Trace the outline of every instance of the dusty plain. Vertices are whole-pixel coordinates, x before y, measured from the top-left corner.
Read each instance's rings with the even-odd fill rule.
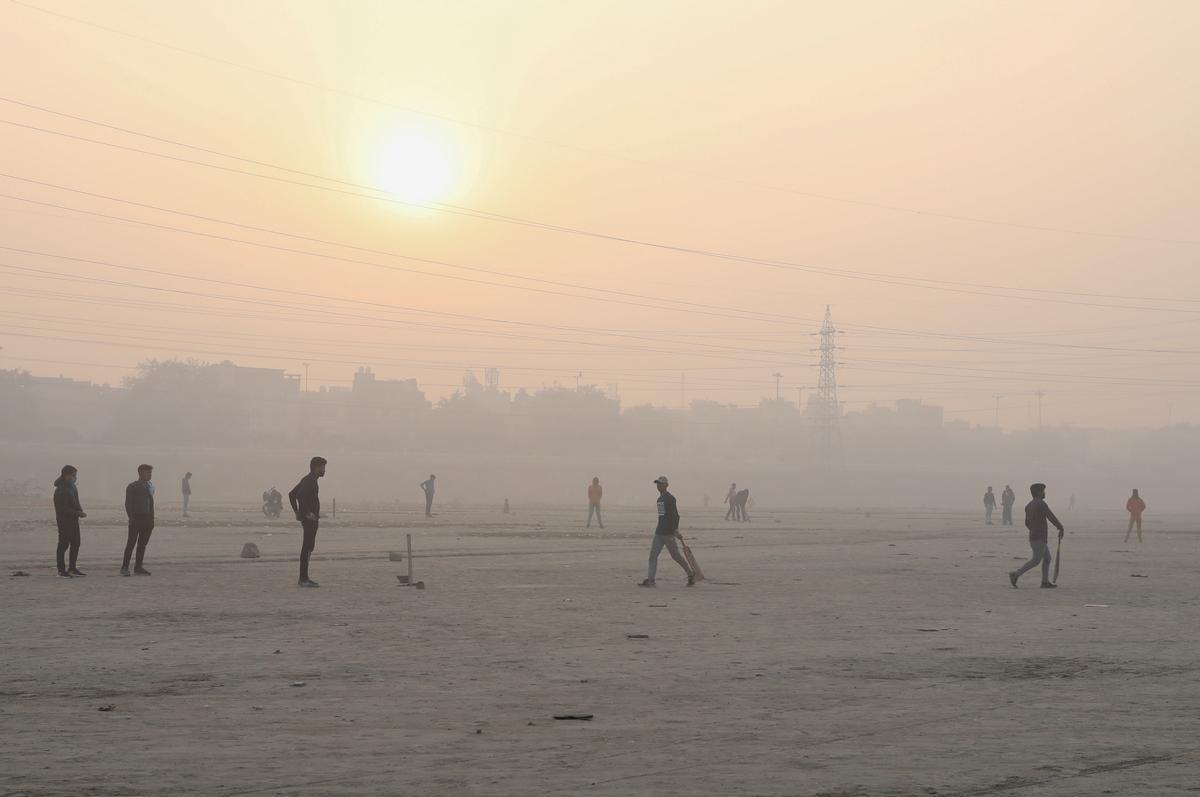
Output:
[[[1123,544],[1123,518],[1117,513],[1068,513],[1060,590],[1040,590],[1033,572],[1013,591],[1004,574],[1028,556],[1024,529],[982,525],[982,517],[939,510],[755,510],[751,524],[724,523],[721,510],[682,506],[684,531],[710,580],[690,590],[665,552],[657,590],[640,589],[653,519],[653,491],[643,507],[608,507],[605,530],[583,528],[585,507],[441,508],[431,521],[413,507],[345,507],[322,524],[312,571],[321,589],[297,589],[298,523],[265,520],[258,508],[197,504],[186,522],[173,507],[161,512],[146,561],[153,576],[121,578],[117,572],[126,529],[118,506],[94,507],[83,524],[82,579],[55,578],[53,517],[40,503],[12,500],[0,506],[0,795],[827,795],[1160,795],[1200,793],[1200,666],[1197,643],[1199,535],[1194,517],[1148,515],[1145,545]],[[397,585],[405,534],[412,534],[422,591]],[[245,542],[260,546],[262,559],[238,558]],[[553,719],[562,714],[592,714],[591,721]]]

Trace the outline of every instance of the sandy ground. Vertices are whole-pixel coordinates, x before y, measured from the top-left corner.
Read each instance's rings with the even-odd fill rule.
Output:
[[[894,795],[1156,795],[1200,792],[1200,671],[1197,661],[1196,578],[1200,541],[1193,518],[1149,518],[1145,546],[1124,545],[1118,515],[1069,516],[1060,590],[1040,590],[1032,573],[1013,591],[1004,574],[1028,554],[1024,531],[984,526],[975,517],[933,512],[756,512],[753,524],[725,524],[719,511],[685,516],[683,529],[712,582],[686,590],[677,566],[664,554],[657,590],[640,590],[653,512],[652,492],[643,511],[613,509],[604,531],[583,529],[580,509],[445,510],[430,522],[412,512],[342,512],[323,524],[312,569],[320,590],[296,588],[297,523],[265,521],[255,510],[198,505],[190,522],[161,516],[146,562],[153,576],[122,578],[116,573],[125,533],[117,506],[98,509],[84,522],[83,580],[53,577],[53,522],[42,508],[0,507],[0,795],[470,795],[629,794]],[[423,591],[398,586],[388,552],[402,549],[404,533],[412,533]],[[237,558],[248,540],[262,548],[259,561]],[[555,721],[561,713],[594,713],[593,721]]]

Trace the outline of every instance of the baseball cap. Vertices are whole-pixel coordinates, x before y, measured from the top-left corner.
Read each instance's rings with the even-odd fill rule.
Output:
[[[660,476],[654,480],[654,483],[659,484],[668,485],[669,483],[667,476]]]

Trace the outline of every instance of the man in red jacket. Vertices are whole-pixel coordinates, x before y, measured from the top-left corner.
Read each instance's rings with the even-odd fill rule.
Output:
[[[1124,541],[1128,544],[1131,533],[1136,523],[1138,541],[1140,545],[1142,542],[1142,515],[1146,508],[1146,504],[1140,497],[1137,489],[1133,489],[1132,496],[1127,500],[1126,508],[1130,515],[1129,524]]]

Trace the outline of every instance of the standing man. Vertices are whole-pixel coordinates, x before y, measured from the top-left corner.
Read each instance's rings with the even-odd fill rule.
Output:
[[[431,474],[428,480],[420,484],[420,488],[424,491],[426,504],[425,513],[425,517],[432,517],[431,509],[435,492],[435,484],[436,476]]]
[[[992,486],[988,486],[983,500],[985,508],[985,521],[986,525],[993,525],[991,518],[996,505],[996,500]]]
[[[1132,532],[1136,523],[1138,541],[1140,545],[1143,541],[1142,536],[1142,515],[1146,508],[1144,500],[1140,498],[1138,489],[1133,489],[1131,497],[1127,501],[1126,508],[1130,515],[1129,524],[1124,542],[1128,543],[1131,531]]]
[[[652,544],[649,560],[647,578],[638,585],[651,588],[657,586],[655,581],[658,556],[665,546],[672,557],[683,569],[687,576],[687,586],[694,586],[695,578],[685,559],[680,552],[677,542],[681,537],[678,531],[680,518],[675,497],[667,490],[669,482],[666,476],[660,476],[654,481],[660,494],[657,500],[658,521]]]
[[[128,536],[120,572],[122,576],[130,576],[129,564],[136,545],[135,574],[149,576],[150,572],[143,567],[144,554],[155,524],[154,501],[154,492],[151,480],[153,467],[147,464],[138,465],[138,480],[130,483],[126,490],[125,507],[128,519]]]
[[[749,488],[744,488],[738,492],[735,497],[735,503],[736,507],[734,519],[745,522],[749,522],[748,510],[747,510],[750,494]]]
[[[76,485],[77,477],[77,468],[66,464],[61,470],[61,475],[54,483],[55,489],[53,497],[58,533],[58,544],[56,552],[56,561],[58,576],[63,578],[80,577],[86,575],[77,569],[77,557],[81,542],[79,520],[87,515],[81,508]],[[70,549],[69,566],[65,563],[64,555]]]
[[[591,528],[593,513],[598,521],[600,529],[604,529],[600,508],[603,490],[598,477],[594,477],[587,490],[589,505],[587,528]]]
[[[310,556],[315,548],[315,542],[319,524],[320,507],[318,479],[325,475],[327,462],[323,457],[315,456],[310,461],[310,471],[288,494],[290,505],[296,517],[302,524],[303,536],[300,558],[299,587],[314,588],[319,586],[318,582],[310,579],[308,568]]]
[[[732,482],[724,502],[728,504],[729,508],[724,519],[728,521],[729,520],[736,515],[736,504],[737,488],[736,484]]]
[[[192,476],[192,472],[187,472],[183,478],[181,488],[183,504],[183,517],[189,517],[188,511],[191,493],[190,480]]]
[[[1015,503],[1015,494],[1010,485],[1006,485],[1001,497],[1002,511],[1002,525],[1013,526],[1013,507]]]
[[[1033,553],[1032,558],[1017,570],[1009,573],[1010,584],[1016,589],[1019,576],[1041,563],[1042,567],[1042,588],[1053,588],[1057,586],[1050,582],[1049,575],[1052,558],[1048,546],[1048,524],[1052,523],[1058,530],[1058,540],[1062,540],[1064,533],[1064,527],[1045,502],[1045,493],[1046,485],[1038,483],[1031,485],[1032,499],[1025,508],[1026,526],[1029,531],[1029,543]]]

